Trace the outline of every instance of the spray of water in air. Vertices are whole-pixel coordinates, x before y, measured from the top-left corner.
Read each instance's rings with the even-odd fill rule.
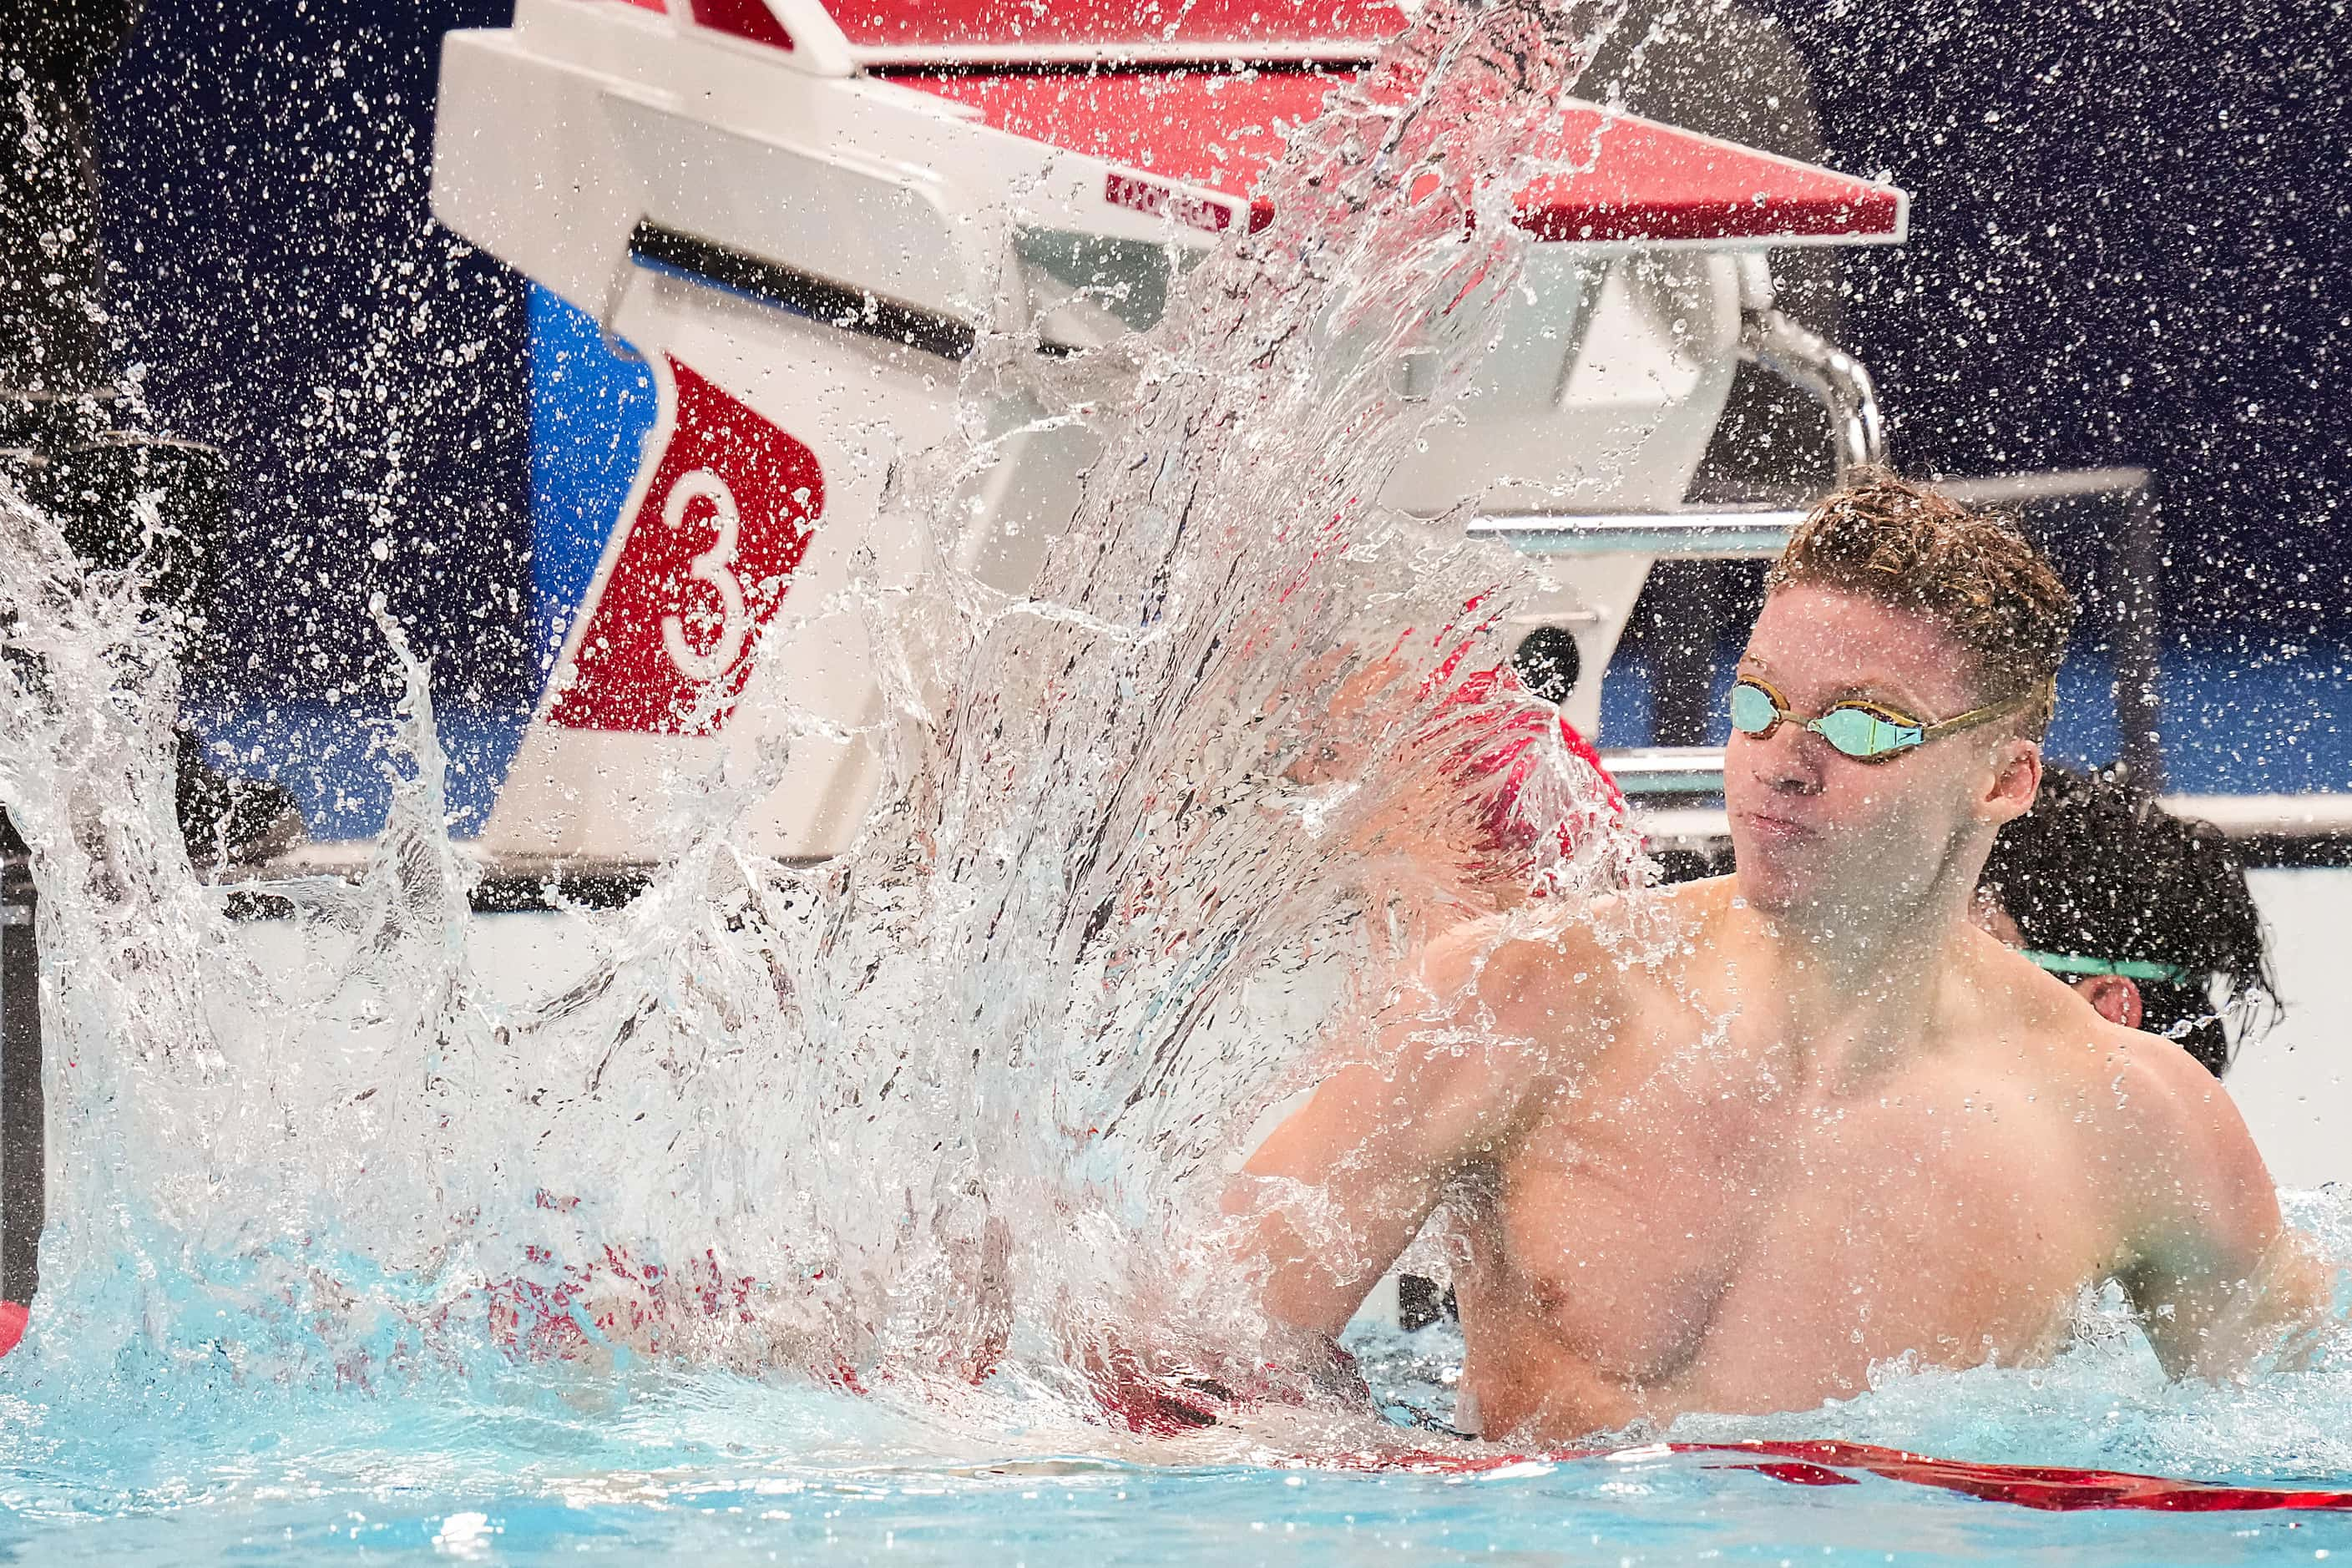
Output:
[[[1253,1121],[1303,1079],[1369,983],[1386,987],[1433,925],[1544,880],[1558,910],[1631,868],[1593,781],[1492,677],[1527,569],[1444,519],[1411,519],[1381,505],[1385,478],[1495,330],[1521,244],[1508,212],[1607,8],[1433,0],[1372,69],[1301,131],[1262,189],[1279,216],[1181,273],[1167,321],[1125,346],[1141,368],[1131,403],[1087,408],[1108,450],[1027,598],[998,595],[945,566],[862,601],[893,712],[877,732],[891,775],[852,853],[815,869],[769,864],[740,847],[761,777],[699,781],[694,843],[631,906],[565,928],[597,949],[580,984],[520,1006],[494,1004],[472,969],[468,863],[451,843],[426,680],[387,617],[407,695],[380,762],[396,778],[391,823],[363,880],[280,889],[292,910],[257,936],[191,870],[172,820],[172,639],[128,579],[83,573],[37,513],[0,501],[0,792],[35,849],[53,1089],[52,1184],[37,1359],[60,1383],[168,1363],[237,1384],[383,1385],[515,1369],[715,1364],[888,1390],[1062,1390],[1108,1324],[1245,1348],[1259,1331],[1215,1257],[1217,1194]],[[949,537],[956,479],[982,452],[909,454],[879,530]],[[1538,775],[1507,804],[1478,759],[1533,731]],[[1437,366],[1437,403],[1402,396],[1393,368],[1407,349]]]

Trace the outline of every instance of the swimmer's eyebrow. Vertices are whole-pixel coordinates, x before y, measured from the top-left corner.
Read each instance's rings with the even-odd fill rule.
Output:
[[[1915,711],[1920,707],[1916,700],[1898,689],[1898,682],[1848,682],[1833,690],[1825,700],[1830,704],[1852,700],[1868,701],[1906,711]],[[1738,664],[1739,668],[1754,668],[1768,673],[1771,668],[1769,661],[1759,656],[1743,653]]]
[[[1909,714],[1916,714],[1923,710],[1923,704],[1894,683],[1885,682],[1874,683],[1850,683],[1835,690],[1829,701],[1862,700],[1897,710]]]

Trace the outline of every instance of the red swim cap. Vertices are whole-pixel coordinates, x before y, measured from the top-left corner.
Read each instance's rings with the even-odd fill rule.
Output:
[[[1475,852],[1493,860],[1496,872],[1543,892],[1550,870],[1575,856],[1595,834],[1621,825],[1626,810],[1623,796],[1591,745],[1562,715],[1530,696],[1507,665],[1472,674],[1456,687],[1438,728],[1455,750],[1447,765],[1465,788],[1481,795]],[[1546,758],[1542,742],[1555,726],[1570,764],[1589,771],[1589,780],[1575,779]]]

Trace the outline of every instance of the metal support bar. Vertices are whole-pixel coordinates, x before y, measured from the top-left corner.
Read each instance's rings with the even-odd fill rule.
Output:
[[[2352,795],[2165,795],[2158,802],[2167,811],[2184,819],[2210,822],[2236,845],[2262,851],[2247,855],[2247,864],[2352,864]],[[1728,837],[1727,818],[1723,807],[1705,805],[1667,805],[1654,807],[1636,805],[1634,822],[1653,846],[1689,847],[1717,844]],[[2290,855],[2284,850],[2301,844],[2312,852]]]
[[[2315,793],[2295,795],[2159,795],[2158,803],[2175,816],[2210,823],[2241,844],[2331,843],[2352,853],[2352,793]],[[1600,755],[1625,795],[1638,802],[1647,797],[1684,797],[1721,795],[1725,752],[1717,747],[1602,749]],[[1636,809],[1636,820],[1651,841],[1679,846],[1723,839],[1727,836],[1727,821],[1722,808],[1702,805],[1673,804]]]
[[[2164,808],[2185,818],[2214,820],[2197,809],[2200,800],[2227,800],[2232,807],[2217,821],[2246,869],[2320,868],[2352,869],[2352,824],[2341,820],[2346,814],[2322,805],[2305,806],[2307,802],[2326,802],[2329,797],[2283,795],[2213,797],[2158,796]],[[1654,853],[1667,848],[1713,854],[1727,845],[1727,826],[1722,808],[1678,806],[1640,813],[1637,820]]]
[[[1481,518],[1466,526],[1468,537],[1507,544],[1523,553],[1540,556],[1643,555],[1719,559],[1769,559],[1778,555],[1805,512],[1796,510],[1726,509],[1717,510],[1605,514],[1532,514]]]
[[[1628,796],[1720,794],[1722,788],[1725,753],[1720,747],[1657,746],[1604,750],[1601,753],[1611,775]]]
[[[2114,579],[2108,593],[2115,628],[2112,638],[2116,710],[2120,736],[2119,760],[2131,768],[2145,787],[2159,791],[2165,784],[2160,730],[2160,615],[2161,521],[2154,495],[2145,480],[2133,494],[2128,525],[2111,539],[2109,564]]]
[[[1865,365],[1820,333],[1776,310],[1748,311],[1743,322],[1739,353],[1813,398],[1830,416],[1833,453],[1841,479],[1853,467],[1883,464],[1887,457],[1885,427],[1872,377]]]
[[[2012,506],[2021,508],[2045,502],[2147,491],[2152,480],[2148,469],[2132,465],[2094,468],[2049,470],[2011,475],[1937,479],[1931,488],[1953,500],[1972,507]]]

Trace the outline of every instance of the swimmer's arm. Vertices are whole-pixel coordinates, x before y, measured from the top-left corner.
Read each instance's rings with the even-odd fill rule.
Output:
[[[1515,1135],[1527,1106],[1557,1079],[1558,1065],[1541,1046],[1516,1031],[1515,1004],[1534,976],[1513,972],[1535,957],[1507,952],[1495,954],[1465,1004],[1433,1017],[1412,1004],[1397,1005],[1372,1025],[1370,1049],[1332,1075],[1254,1153],[1226,1194],[1224,1209],[1237,1220],[1235,1246],[1243,1263],[1262,1278],[1265,1307],[1276,1320],[1313,1333],[1335,1336],[1439,1204],[1451,1179],[1474,1161],[1500,1151]],[[1465,981],[1483,953],[1458,952],[1433,955],[1441,990]]]
[[[2329,1298],[2327,1275],[2280,1214],[2274,1185],[2242,1120],[2218,1081],[2185,1052],[2170,1045],[2137,1044],[2130,1083],[2132,1137],[2159,1157],[2139,1163],[2141,1186],[2129,1195],[2129,1264],[2120,1274],[2156,1352],[2170,1376],[2232,1375],[2274,1352],[2294,1352],[2298,1334],[2321,1321]]]

